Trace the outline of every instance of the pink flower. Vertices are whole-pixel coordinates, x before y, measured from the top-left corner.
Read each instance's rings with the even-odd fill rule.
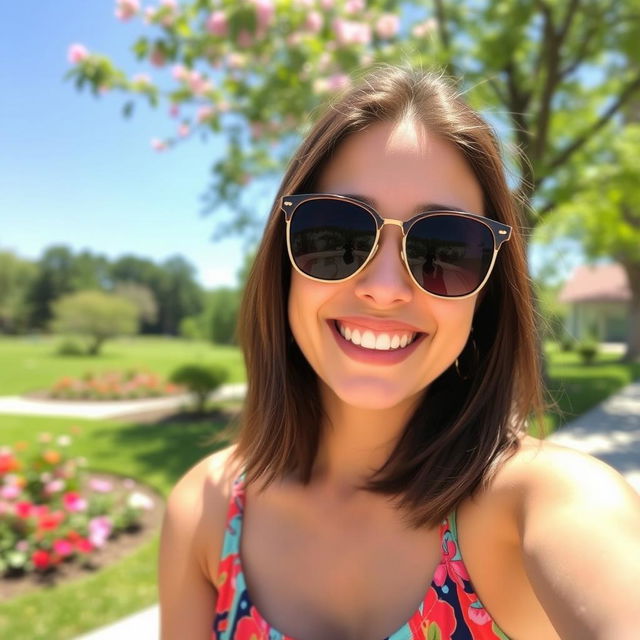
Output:
[[[135,492],[130,494],[127,500],[128,506],[135,509],[140,509],[149,510],[153,508],[153,500],[144,494],[139,492]]]
[[[348,0],[345,4],[345,11],[349,14],[353,14],[358,12],[364,10],[365,6],[365,0]]]
[[[63,539],[58,539],[53,542],[53,549],[57,554],[63,558],[73,554],[75,549],[73,544],[67,540]]]
[[[236,42],[238,46],[242,48],[246,48],[252,46],[253,42],[253,36],[249,31],[245,29],[241,29],[238,34]]]
[[[180,108],[178,104],[174,103],[172,103],[170,107],[169,112],[170,116],[176,118],[179,114],[179,110]]]
[[[252,0],[256,10],[256,16],[259,31],[264,32],[271,24],[275,15],[275,6],[273,0]]]
[[[174,65],[172,68],[172,75],[174,79],[179,81],[183,80],[187,77],[188,71],[183,65]]]
[[[376,24],[376,32],[381,39],[389,39],[395,36],[399,31],[400,25],[400,21],[397,15],[389,13],[381,15]]]
[[[45,485],[45,493],[50,494],[56,493],[64,489],[65,485],[64,480],[58,478],[53,480],[49,482]]]
[[[21,488],[16,485],[5,485],[0,490],[0,497],[1,497],[7,500],[12,500],[19,496],[21,492]]]
[[[178,127],[178,135],[183,138],[188,136],[190,133],[190,128],[188,124],[184,123]]]
[[[106,516],[98,516],[89,521],[89,541],[96,547],[102,547],[106,542],[113,528],[110,519]]]
[[[157,138],[153,138],[151,141],[151,145],[154,150],[159,152],[164,151],[167,147],[167,143]]]
[[[333,8],[335,4],[335,0],[320,0],[320,5],[323,9],[328,10],[332,9]]]
[[[23,501],[15,504],[15,513],[18,517],[22,518],[26,518],[30,517],[33,511],[34,505],[27,501]]]
[[[67,56],[69,62],[73,64],[77,64],[86,59],[89,55],[89,51],[84,45],[80,44],[73,44],[69,47]]]
[[[316,34],[320,32],[322,28],[324,20],[322,14],[317,11],[311,11],[307,16],[305,23],[305,29],[310,32]]]
[[[202,123],[210,119],[214,115],[215,111],[212,106],[203,106],[198,109],[196,118],[199,123]]]
[[[340,46],[346,46],[356,44],[361,44],[365,45],[370,43],[371,39],[371,30],[368,24],[353,21],[349,21],[338,18],[333,23],[333,28],[336,35],[336,40]]]
[[[228,22],[226,14],[222,11],[218,10],[213,12],[208,18],[205,23],[205,29],[213,35],[222,37],[227,35],[228,27]]]
[[[116,6],[115,15],[118,19],[122,21],[126,21],[132,18],[139,12],[140,8],[139,1],[137,0],[116,0]]]
[[[113,490],[113,485],[111,482],[97,478],[92,478],[89,483],[89,487],[94,491],[100,493],[107,493]]]
[[[17,542],[15,546],[16,550],[20,552],[24,552],[28,551],[29,547],[29,542],[26,540],[21,540]]]
[[[412,35],[419,38],[426,36],[433,32],[437,27],[437,19],[431,18],[424,22],[416,25],[412,28]]]
[[[327,82],[327,86],[328,90],[333,91],[337,91],[347,87],[352,83],[348,75],[344,74],[334,74],[328,78]]]
[[[206,79],[197,71],[193,71],[187,79],[187,83],[192,92],[196,95],[201,95],[212,89],[211,83]]]
[[[65,508],[70,512],[78,512],[85,511],[87,507],[87,501],[81,497],[79,493],[75,492],[69,492],[63,495],[63,503]]]

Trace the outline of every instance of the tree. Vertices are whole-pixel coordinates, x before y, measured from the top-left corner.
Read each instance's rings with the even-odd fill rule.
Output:
[[[156,321],[158,313],[158,306],[154,295],[150,288],[144,285],[129,281],[127,282],[117,282],[114,287],[113,292],[114,294],[131,302],[136,308],[138,312],[138,319],[140,323],[144,322],[150,324]]]
[[[289,0],[190,0],[181,4],[168,0],[141,13],[138,0],[118,0],[118,17],[124,21],[140,16],[155,30],[154,37],[144,35],[133,44],[134,54],[162,73],[171,65],[171,84],[162,87],[147,75],[128,77],[106,57],[74,44],[68,52],[73,66],[68,75],[79,89],[88,86],[96,94],[119,90],[131,97],[123,111],[130,116],[139,96],[155,106],[167,100],[175,117],[181,118],[176,133],[165,140],[153,140],[154,147],[161,151],[196,133],[221,133],[228,144],[225,155],[213,168],[214,181],[205,198],[205,209],[210,211],[227,202],[235,207],[235,219],[221,229],[243,230],[257,221],[256,210],[241,203],[246,183],[253,177],[279,175],[317,108],[330,94],[350,84],[352,70],[378,62],[408,62],[418,66],[436,63],[464,79],[464,88],[474,87],[470,100],[490,113],[500,126],[513,133],[511,141],[523,153],[511,155],[517,190],[523,202],[523,223],[531,228],[554,206],[565,168],[574,160],[576,152],[597,135],[640,90],[640,72],[624,62],[640,55],[640,26],[633,0],[534,0],[518,3],[502,0],[480,0],[475,3],[434,1],[432,5],[396,0]],[[535,198],[536,210],[528,206]]]
[[[25,331],[28,325],[29,308],[27,303],[25,294],[36,276],[37,270],[36,266],[31,262],[20,258],[10,251],[0,251],[0,333],[17,333]]]
[[[106,340],[119,335],[127,335],[136,333],[138,311],[134,304],[118,296],[98,291],[81,291],[63,297],[53,304],[54,319],[51,324],[52,331],[59,333],[80,334],[88,339],[87,354],[92,355],[98,355],[102,346]]]
[[[594,143],[585,149],[582,170],[573,175],[574,197],[557,207],[539,232],[543,239],[560,234],[567,234],[580,240],[588,256],[592,258],[610,257],[620,263],[626,271],[632,294],[630,305],[630,329],[625,358],[629,361],[640,359],[640,122],[610,129],[606,132],[607,145]]]
[[[166,334],[178,335],[180,322],[185,317],[198,314],[203,308],[202,290],[195,279],[195,270],[193,266],[180,256],[174,256],[163,262],[161,266],[161,279],[157,296],[159,303],[159,321],[162,332]]]

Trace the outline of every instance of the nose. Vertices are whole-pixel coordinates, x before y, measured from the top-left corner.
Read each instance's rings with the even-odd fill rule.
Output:
[[[402,230],[396,227],[386,226],[381,231],[380,241],[375,255],[363,271],[358,275],[355,290],[356,295],[371,304],[381,307],[387,307],[410,301],[414,294],[414,285],[401,258],[402,238]]]

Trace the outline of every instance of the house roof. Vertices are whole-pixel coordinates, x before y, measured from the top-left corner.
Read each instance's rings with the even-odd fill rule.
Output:
[[[570,303],[581,302],[619,301],[624,302],[631,300],[631,293],[626,272],[621,265],[613,263],[590,266],[584,265],[577,268],[561,290],[559,296],[560,302]]]

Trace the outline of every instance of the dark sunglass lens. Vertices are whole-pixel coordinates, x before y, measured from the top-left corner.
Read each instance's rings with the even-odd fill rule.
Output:
[[[369,256],[375,242],[376,226],[374,218],[362,207],[348,202],[327,198],[307,201],[298,206],[293,215],[290,224],[290,242],[292,256],[298,268],[307,275],[324,280],[340,280],[353,275]]]
[[[463,216],[447,215],[434,215],[419,221],[412,226],[407,237],[406,250],[408,262],[412,273],[417,281],[425,290],[441,296],[456,297],[467,295],[476,289],[483,281],[490,267],[493,255],[494,245],[492,232],[485,224]]]

